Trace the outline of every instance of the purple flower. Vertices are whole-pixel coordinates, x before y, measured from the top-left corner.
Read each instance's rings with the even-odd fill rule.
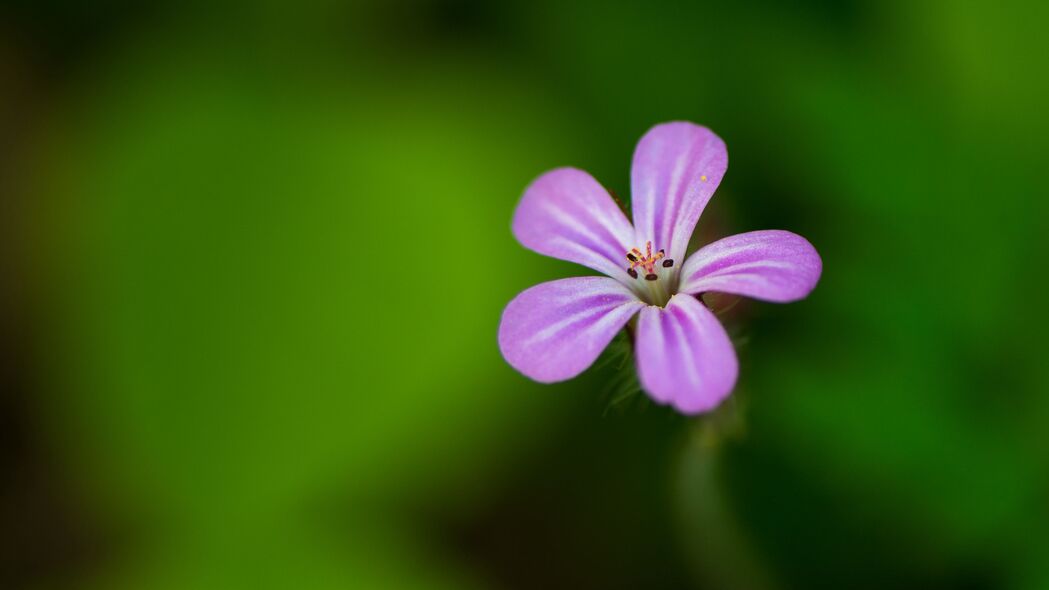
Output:
[[[527,188],[513,216],[512,231],[524,246],[542,254],[582,264],[606,275],[563,279],[540,284],[522,292],[505,307],[499,330],[499,346],[506,361],[529,378],[546,383],[571,379],[590,366],[619,330],[637,314],[635,345],[640,385],[654,400],[688,414],[711,410],[733,390],[739,368],[732,344],[716,317],[696,296],[708,291],[731,293],[774,302],[788,302],[806,297],[821,275],[822,261],[810,242],[788,231],[770,230],[738,234],[707,245],[686,258],[686,249],[698,219],[728,168],[725,143],[709,129],[685,121],[656,125],[641,139],[634,154],[631,175],[633,225],[602,186],[585,171],[561,167],[539,177]]]

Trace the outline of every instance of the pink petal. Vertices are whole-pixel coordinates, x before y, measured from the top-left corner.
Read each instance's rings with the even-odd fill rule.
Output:
[[[691,414],[713,409],[732,391],[738,374],[738,363],[732,344],[723,328],[713,314],[691,295],[678,294],[673,296],[665,308],[649,306],[642,310],[638,324],[636,347],[639,377],[643,388],[658,402],[672,405],[681,412]]]
[[[644,135],[635,151],[632,168],[632,196],[633,218],[636,230],[636,243],[642,244],[652,239],[654,249],[665,249],[669,258],[679,261],[683,259],[689,240],[702,211],[718,186],[726,170],[728,161],[724,142],[707,128],[686,122],[673,122],[655,126]]]
[[[709,291],[732,293],[774,302],[788,302],[804,298],[815,286],[821,274],[822,262],[814,247],[801,236],[783,230],[764,230],[730,236],[703,247],[687,259],[682,267],[679,292],[694,294]]]
[[[605,189],[586,172],[572,168],[559,168],[542,175],[527,188],[514,214],[512,230],[517,239],[526,247],[545,255],[582,264],[628,284],[632,279],[625,273],[628,265],[625,255],[632,245],[633,229],[626,217]]]
[[[574,377],[590,366],[615,335],[644,304],[627,288],[613,279],[602,277],[577,277],[542,283],[522,292],[508,304],[503,313],[499,331],[499,346],[504,357],[510,365],[532,379],[546,383],[565,380]]]

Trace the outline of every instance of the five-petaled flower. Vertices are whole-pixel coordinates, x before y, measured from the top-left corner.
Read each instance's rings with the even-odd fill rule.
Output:
[[[728,168],[724,142],[709,129],[687,122],[658,124],[642,137],[634,153],[631,175],[633,225],[600,183],[584,171],[561,167],[539,177],[526,190],[514,214],[511,231],[524,246],[542,254],[581,264],[608,275],[571,278],[542,283],[522,292],[505,307],[499,330],[499,346],[506,361],[525,375],[544,384],[573,378],[591,365],[612,339],[636,314],[635,349],[640,385],[654,400],[688,414],[711,410],[733,390],[739,365],[731,341],[713,313],[697,297],[706,292],[725,292],[773,302],[789,302],[803,298],[815,287],[822,270],[821,259],[811,244],[799,235],[779,230],[756,231],[727,237],[703,247],[686,258],[686,249],[699,217]]]

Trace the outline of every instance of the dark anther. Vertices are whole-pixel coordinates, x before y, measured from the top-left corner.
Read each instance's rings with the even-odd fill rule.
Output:
[[[667,259],[663,261],[662,266],[666,268],[672,267],[674,263],[673,259]]]
[[[637,279],[638,275],[637,271],[631,268],[632,269],[627,269],[627,272],[632,278]]]
[[[658,276],[655,274],[647,274],[645,277],[646,280],[653,281],[658,279]]]
[[[626,256],[628,260],[632,262],[636,262],[638,260],[637,259],[633,254],[629,253],[627,253]]]
[[[665,249],[660,249],[658,254],[665,255]]]

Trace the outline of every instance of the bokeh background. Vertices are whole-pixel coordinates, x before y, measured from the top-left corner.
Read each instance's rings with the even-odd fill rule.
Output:
[[[675,2],[404,0],[364,2],[70,2],[21,0],[0,4],[0,440],[0,588],[192,589],[197,588],[1049,588],[1049,355],[1046,344],[1049,51],[1046,3],[854,0]],[[741,301],[723,314],[740,351],[741,377],[734,397],[711,416],[685,419],[631,391],[629,360],[610,354],[574,382],[542,387],[517,374],[501,360],[494,337],[503,305],[533,283],[588,271],[531,253],[514,242],[508,227],[516,200],[534,176],[559,165],[581,166],[627,200],[632,147],[650,125],[677,118],[708,125],[726,140],[732,164],[700,225],[697,245],[730,233],[780,227],[809,237],[824,258],[822,283],[806,301],[786,306]]]

